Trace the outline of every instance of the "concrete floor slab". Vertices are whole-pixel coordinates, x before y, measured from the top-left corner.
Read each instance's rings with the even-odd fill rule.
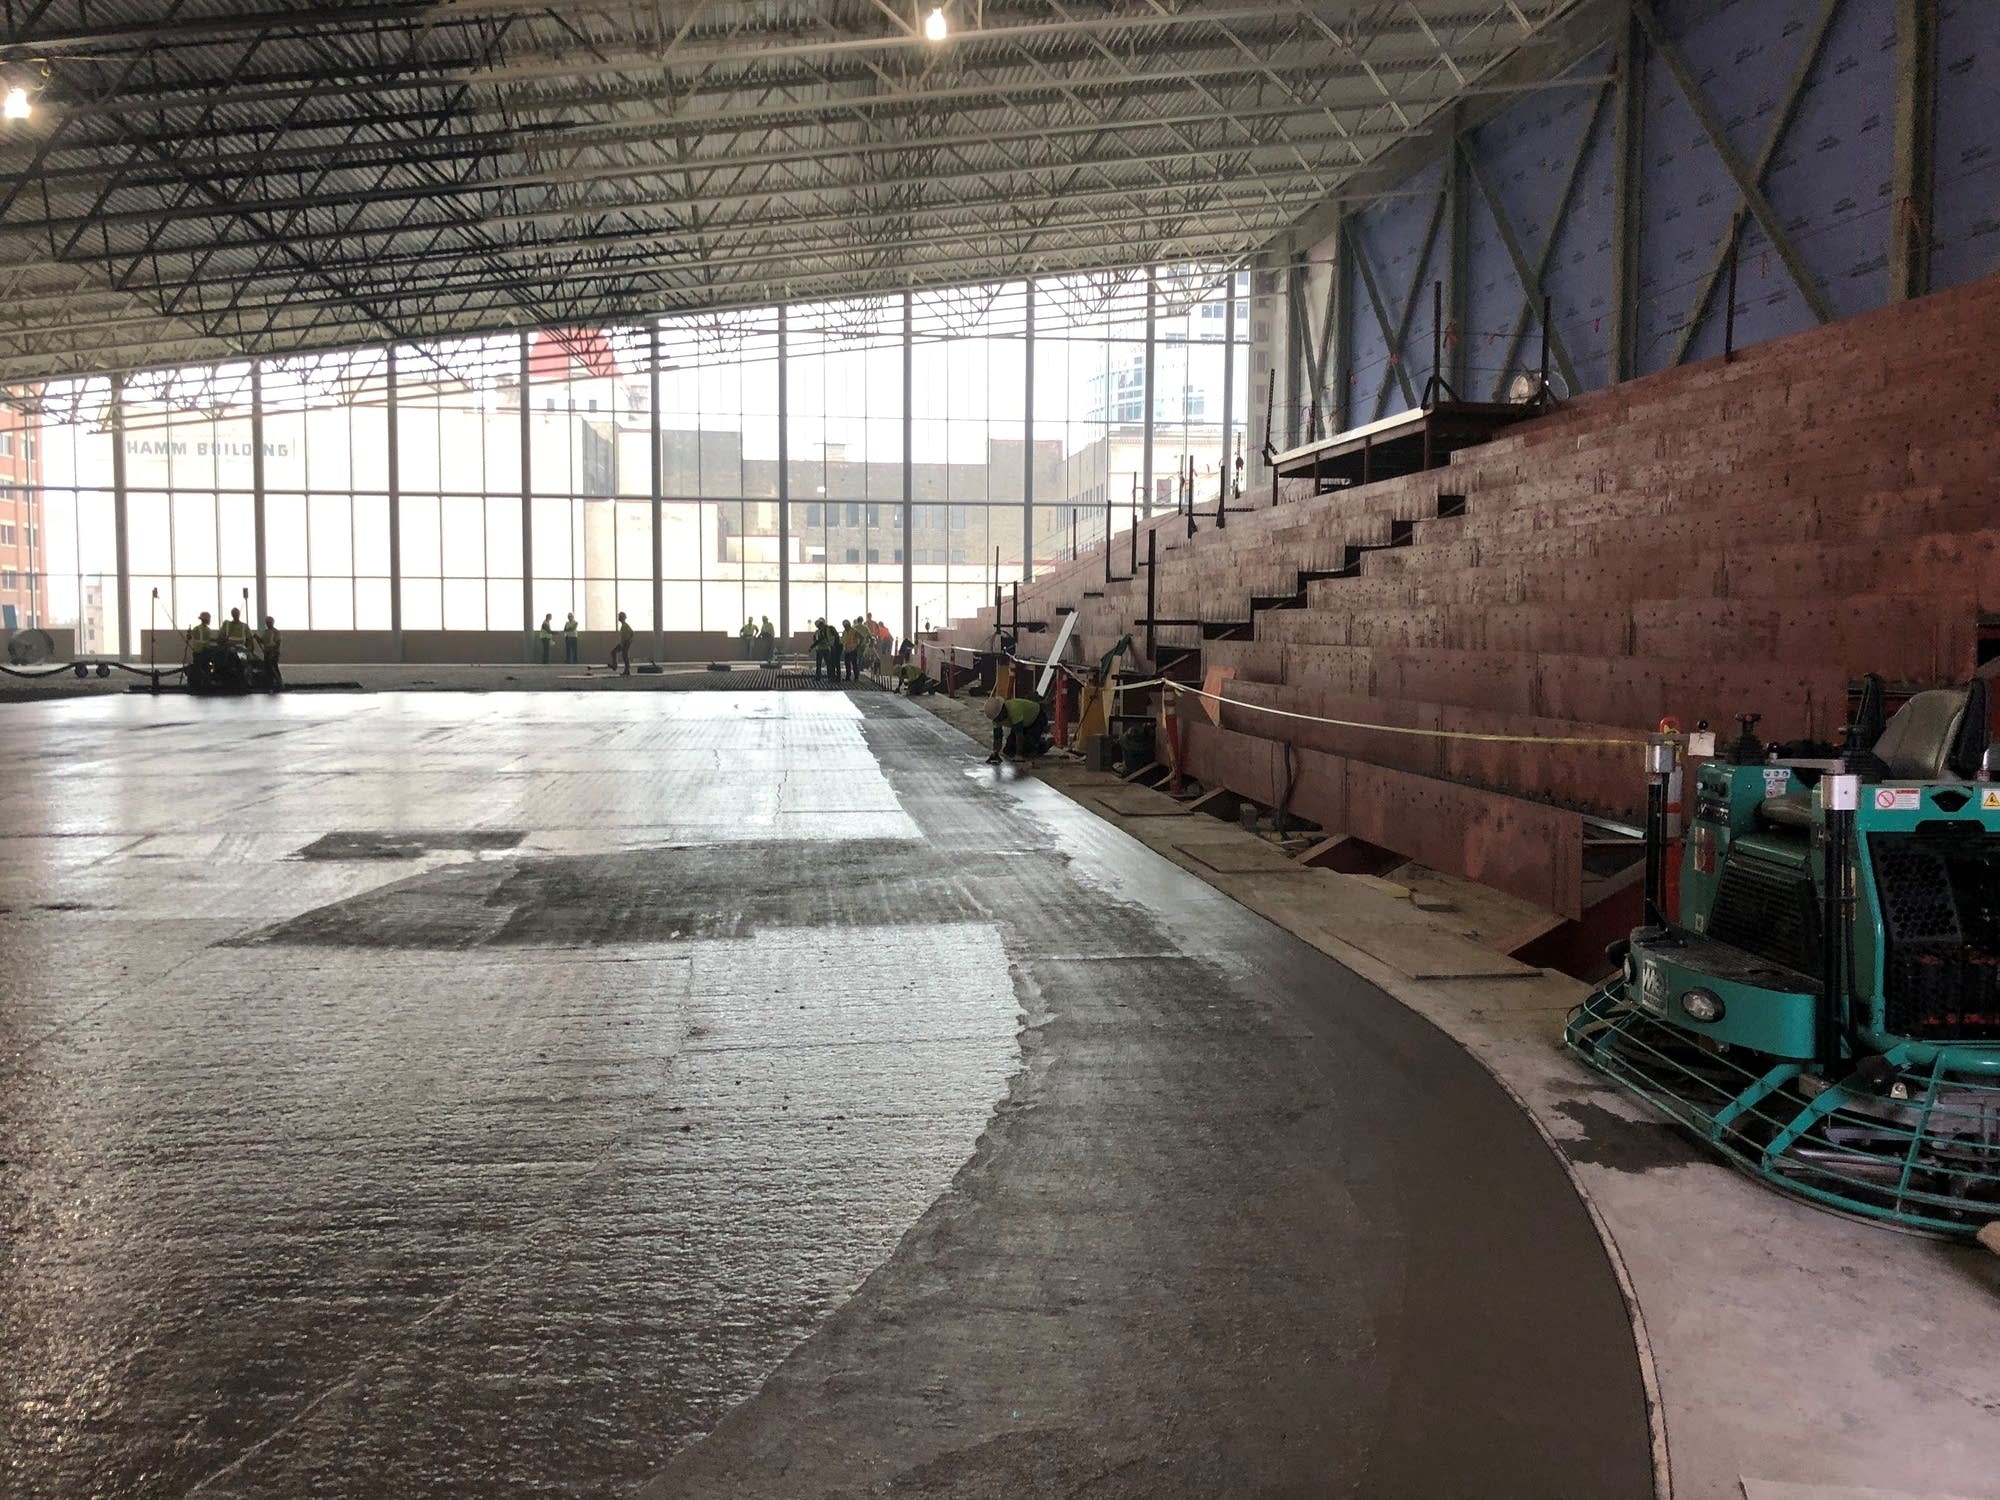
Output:
[[[881,695],[602,692],[581,696],[72,701],[7,708],[0,751],[16,748],[9,888],[50,898],[9,914],[0,964],[1,1489],[10,1494],[783,1495],[1420,1495],[1644,1496],[1653,1490],[1644,1391],[1617,1281],[1556,1159],[1484,1070],[1405,1007],[1038,784],[979,766],[980,752],[911,706]]]

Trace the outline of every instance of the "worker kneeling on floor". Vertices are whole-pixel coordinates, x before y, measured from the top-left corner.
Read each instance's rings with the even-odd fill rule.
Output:
[[[1049,729],[1046,708],[1038,698],[995,698],[987,700],[984,711],[993,724],[993,752],[988,758],[988,764],[999,764],[1003,751],[1008,759],[1031,758],[1045,752],[1049,743]]]

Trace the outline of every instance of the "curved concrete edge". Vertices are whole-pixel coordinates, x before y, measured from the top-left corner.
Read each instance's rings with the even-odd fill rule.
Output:
[[[1665,1405],[1652,1343],[1636,1284],[1616,1237],[1597,1198],[1545,1119],[1493,1060],[1441,1021],[1432,1007],[1418,1003],[1413,991],[1421,988],[1392,967],[1349,945],[1300,937],[1377,986],[1454,1041],[1482,1067],[1523,1113],[1559,1164],[1589,1216],[1611,1266],[1629,1317],[1646,1400],[1656,1500],[1673,1500],[1674,1490]]]
[[[1589,1213],[1628,1308],[1648,1406],[1659,1500],[1737,1500],[1756,1485],[1870,1486],[2000,1499],[1989,1455],[2000,1448],[2000,1389],[1993,1385],[1990,1350],[2000,1335],[2000,1259],[1976,1247],[1902,1234],[1823,1211],[1751,1180],[1561,1050],[1561,1022],[1588,986],[1497,957],[1487,966],[1448,960],[1438,974],[1407,956],[1427,924],[1441,950],[1463,957],[1469,945],[1450,917],[1418,909],[1402,888],[1330,872],[1223,873],[1175,843],[1174,825],[1203,827],[1202,848],[1219,839],[1271,846],[1209,818],[1127,817],[1095,800],[1119,781],[1058,760],[1039,769],[1034,778],[1376,986],[1470,1053],[1533,1123]],[[942,720],[981,741],[975,705],[924,700]]]
[[[1303,923],[1289,922],[1254,900],[1245,900],[1238,881],[1222,878],[1196,860],[1178,858],[1149,839],[1138,841],[1384,991],[1461,1048],[1489,1075],[1527,1119],[1561,1168],[1591,1220],[1627,1310],[1646,1403],[1655,1500],[1674,1500],[1674,1486],[1665,1403],[1653,1344],[1634,1277],[1604,1210],[1548,1122],[1494,1058],[1450,1022],[1454,1013],[1434,989],[1353,945]],[[971,718],[971,705],[935,696],[916,700],[980,745],[985,724]],[[1080,796],[1064,776],[1037,776],[1038,781],[1138,839],[1130,821]],[[1245,842],[1262,844],[1246,832]],[[1100,777],[1096,783],[1101,791],[1108,781]]]

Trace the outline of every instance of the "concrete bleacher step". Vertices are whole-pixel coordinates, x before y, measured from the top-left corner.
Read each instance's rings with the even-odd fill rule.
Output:
[[[1979,354],[2000,330],[2000,285],[1941,294],[1896,311],[1890,340],[1864,318],[1587,395],[1427,473],[1326,493],[1281,481],[1276,506],[1259,505],[1188,536],[1182,516],[1154,520],[1157,576],[1098,598],[1104,556],[1036,583],[1043,596],[1081,612],[1080,639],[1142,627],[1150,598],[1157,657],[1222,668],[1267,706],[1371,722],[1428,702],[1436,724],[1509,724],[1561,739],[1565,724],[1647,729],[1662,713],[1720,721],[1741,708],[1763,712],[1774,736],[1826,733],[1844,716],[1847,676],[1870,668],[1919,681],[1963,678],[1980,646],[1981,608],[2000,611],[2000,518],[1989,516],[1991,476],[2000,466],[2000,386]],[[1579,747],[1560,756],[1536,747],[1375,735],[1227,708],[1230,754],[1252,757],[1244,776],[1266,775],[1280,744],[1313,745],[1340,779],[1379,762],[1492,794],[1579,803],[1628,808],[1641,784],[1618,750]],[[1406,786],[1409,807],[1552,830],[1542,813]],[[1965,352],[1951,379],[1939,378],[1939,349]]]

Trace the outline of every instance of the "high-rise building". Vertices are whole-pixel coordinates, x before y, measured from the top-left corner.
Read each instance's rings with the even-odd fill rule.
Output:
[[[40,518],[41,470],[38,418],[11,407],[0,405],[0,626],[9,631],[42,624],[46,573]]]

